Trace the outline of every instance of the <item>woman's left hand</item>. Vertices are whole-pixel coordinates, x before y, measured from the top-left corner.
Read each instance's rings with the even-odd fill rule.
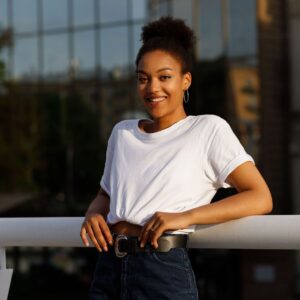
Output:
[[[165,231],[170,230],[174,230],[187,228],[190,225],[188,221],[189,220],[187,212],[175,213],[160,212],[156,212],[150,219],[143,227],[139,236],[140,246],[143,247],[146,243],[149,240],[153,247],[157,249],[158,245],[157,240]]]

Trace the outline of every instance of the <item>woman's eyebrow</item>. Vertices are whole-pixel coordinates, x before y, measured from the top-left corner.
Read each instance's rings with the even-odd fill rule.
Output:
[[[169,67],[164,67],[166,68],[162,68],[157,71],[158,72],[164,71],[168,70],[173,71],[173,69]]]
[[[141,70],[136,70],[136,74],[142,73],[143,74],[147,74],[145,71]]]
[[[162,68],[156,71],[157,73],[168,70],[171,71],[173,71],[173,69],[169,67],[164,67],[166,68]],[[146,74],[148,73],[143,70],[136,70],[136,74],[143,73],[141,74]]]

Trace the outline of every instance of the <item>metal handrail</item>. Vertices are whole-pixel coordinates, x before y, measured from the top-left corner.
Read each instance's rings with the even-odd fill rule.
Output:
[[[197,225],[195,232],[189,235],[188,248],[194,248],[250,249],[285,249],[296,250],[300,249],[300,235],[298,231],[300,227],[300,215],[268,215],[266,216],[252,216],[219,224],[205,225]],[[83,221],[83,217],[50,217],[46,218],[0,218],[0,300],[6,300],[8,295],[9,288],[13,271],[10,269],[6,269],[5,247],[13,246],[50,247],[83,247],[79,233]]]
[[[252,249],[300,249],[300,234],[298,234],[300,226],[300,215],[266,215],[262,216],[251,216],[219,224],[205,225],[197,225],[194,233],[190,234],[189,238],[188,247],[193,248]],[[46,218],[0,218],[0,247],[16,246],[51,247],[83,247],[79,234],[83,217],[50,217]]]

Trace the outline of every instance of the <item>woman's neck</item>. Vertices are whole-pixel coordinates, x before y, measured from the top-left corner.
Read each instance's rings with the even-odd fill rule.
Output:
[[[187,117],[186,113],[185,112],[175,117],[174,116],[170,117],[157,118],[146,124],[145,123],[144,130],[145,132],[149,133],[153,133],[159,131],[160,131],[169,127],[181,120]]]

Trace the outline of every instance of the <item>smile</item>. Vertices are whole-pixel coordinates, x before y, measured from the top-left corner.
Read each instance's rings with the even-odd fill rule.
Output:
[[[156,98],[146,98],[146,101],[151,102],[160,102],[166,99],[165,97],[158,97]]]

